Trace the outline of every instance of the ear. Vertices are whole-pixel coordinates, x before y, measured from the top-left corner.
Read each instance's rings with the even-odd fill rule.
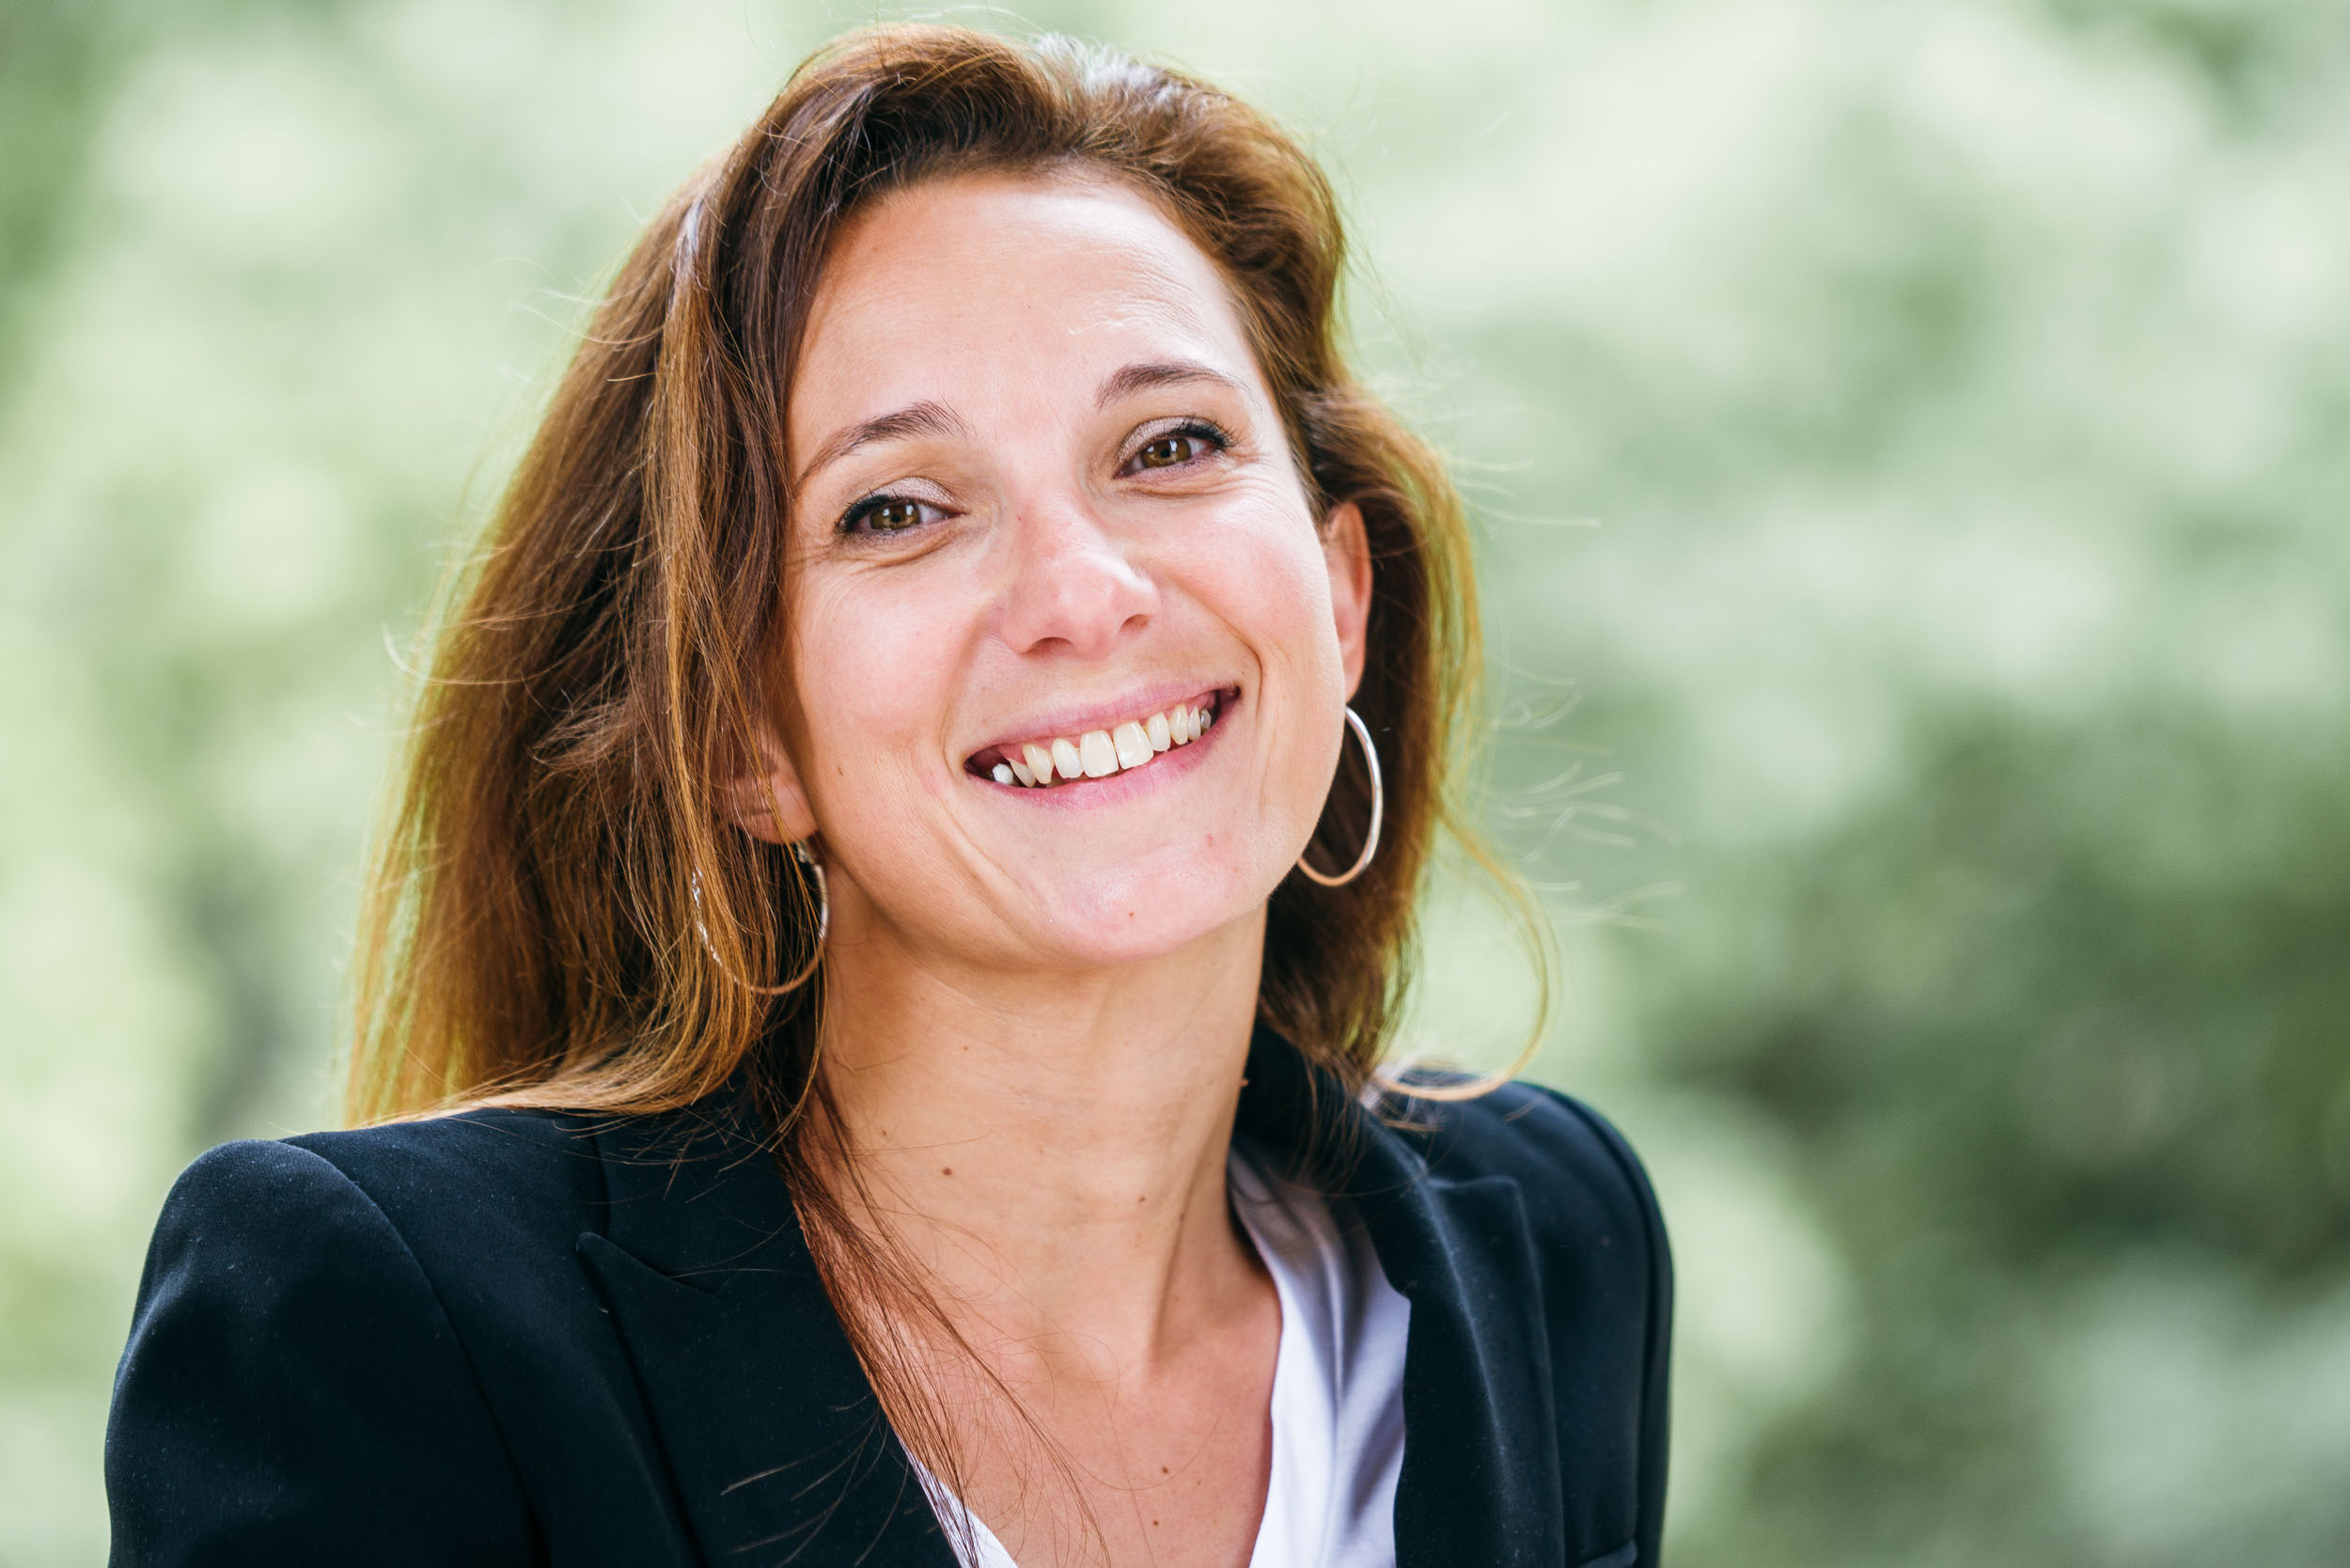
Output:
[[[1359,685],[1366,662],[1368,619],[1371,602],[1371,566],[1364,520],[1357,505],[1350,500],[1334,508],[1325,519],[1321,536],[1330,581],[1331,600],[1344,673],[1346,693],[1350,701]]]
[[[795,767],[783,746],[762,729],[760,743],[761,771],[721,782],[717,800],[723,813],[744,832],[765,842],[787,845],[812,838],[817,828]]]

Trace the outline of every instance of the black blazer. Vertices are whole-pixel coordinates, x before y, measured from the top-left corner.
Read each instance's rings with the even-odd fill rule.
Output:
[[[884,1420],[819,1280],[785,1188],[742,1101],[722,1095],[681,1114],[631,1120],[499,1110],[212,1150],[181,1176],[160,1218],[117,1384],[105,1455],[116,1565],[478,1565],[954,1568],[953,1555]],[[1404,1380],[1405,1450],[1395,1505],[1399,1565],[1620,1567],[1656,1562],[1666,1466],[1669,1267],[1660,1215],[1640,1166],[1614,1129],[1574,1100],[1521,1085],[1462,1104],[1389,1106],[1418,1123],[1400,1131],[1371,1116],[1276,1037],[1259,1035],[1239,1117],[1244,1131],[1297,1154],[1357,1216],[1411,1313]]]

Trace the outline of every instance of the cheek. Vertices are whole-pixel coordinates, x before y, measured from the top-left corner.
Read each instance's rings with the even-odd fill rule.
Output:
[[[885,766],[886,760],[908,758],[932,737],[951,696],[947,690],[962,641],[961,618],[932,596],[901,591],[885,592],[856,573],[837,574],[818,570],[792,599],[793,672],[801,701],[810,790],[822,800],[846,787],[861,797],[903,790],[906,769]]]
[[[1330,598],[1330,579],[1321,541],[1308,515],[1291,494],[1245,516],[1227,513],[1223,525],[1202,534],[1199,552],[1185,562],[1205,608],[1247,648],[1259,671],[1251,729],[1256,738],[1255,765],[1245,781],[1235,779],[1247,803],[1222,822],[1235,873],[1261,897],[1267,895],[1309,837],[1323,806],[1342,738],[1345,673]]]
[[[1279,670],[1283,686],[1267,691],[1268,699],[1313,704],[1340,690],[1342,678],[1324,555],[1312,525],[1289,495],[1228,514],[1221,525],[1207,531],[1190,563],[1213,610],[1253,648],[1270,671]],[[1308,689],[1296,688],[1302,675]]]

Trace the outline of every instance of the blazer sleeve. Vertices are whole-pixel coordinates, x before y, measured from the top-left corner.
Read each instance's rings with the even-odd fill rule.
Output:
[[[129,1343],[118,1372],[104,1451],[116,1568],[196,1568],[199,1565],[516,1565],[539,1557],[530,1512],[490,1410],[430,1280],[377,1205],[327,1159],[284,1143],[247,1142],[216,1148],[186,1170],[167,1200],[147,1261]]]

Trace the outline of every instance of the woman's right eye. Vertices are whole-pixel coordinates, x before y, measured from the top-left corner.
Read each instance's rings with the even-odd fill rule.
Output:
[[[939,507],[911,497],[883,494],[869,497],[853,506],[840,521],[839,531],[845,534],[896,534],[937,520],[945,514]]]

